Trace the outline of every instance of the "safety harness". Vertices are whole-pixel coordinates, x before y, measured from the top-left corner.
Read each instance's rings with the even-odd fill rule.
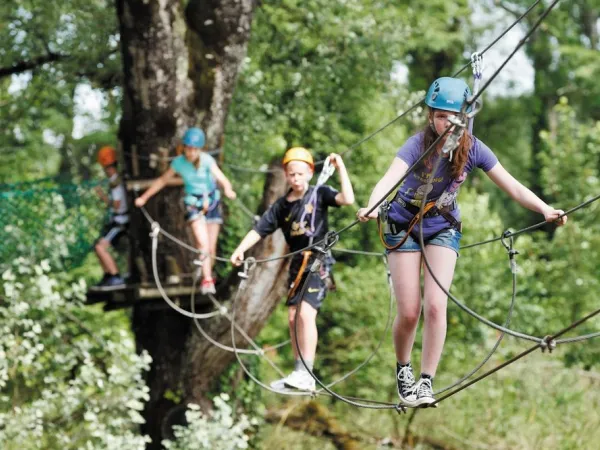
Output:
[[[413,217],[408,224],[402,224],[389,220],[389,209],[392,207],[390,202],[384,201],[380,207],[377,220],[379,236],[382,243],[387,250],[395,250],[404,244],[415,227],[420,222],[424,219],[441,215],[449,222],[450,227],[462,233],[462,222],[457,220],[451,213],[457,206],[456,200],[450,205],[441,207],[437,206],[435,201],[426,202],[422,212],[420,208],[414,205],[407,203],[397,194],[393,201],[399,203],[402,207],[413,215]],[[404,229],[406,232],[405,236],[396,244],[392,245],[387,244],[384,237],[385,233],[397,234]]]
[[[312,246],[314,237],[321,225],[315,228],[315,221],[317,206],[317,197],[318,189],[325,184],[334,172],[336,168],[330,163],[330,159],[328,156],[325,161],[317,182],[307,202],[301,202],[300,206],[303,210],[299,223],[303,224],[310,210],[311,217],[311,223],[309,228],[305,230],[305,235],[309,237],[309,246]],[[303,259],[300,268],[296,277],[292,283],[288,292],[288,300],[292,298],[296,292],[309,261],[312,254],[311,250],[302,251]],[[334,284],[333,279],[330,283]]]
[[[438,199],[427,202],[424,206],[422,212],[420,207],[406,203],[400,196],[398,192],[393,200],[398,203],[407,211],[414,216],[407,225],[389,221],[388,215],[391,204],[386,200],[380,206],[377,220],[379,237],[385,248],[389,250],[395,250],[404,244],[416,225],[425,219],[441,215],[446,219],[452,229],[462,232],[462,222],[459,221],[450,213],[458,207],[455,198],[451,204],[442,206],[437,204],[440,199],[447,198],[450,194],[449,189],[455,183],[451,181],[446,189]],[[481,100],[477,101],[476,107],[468,114],[460,113],[469,119],[468,124],[464,123],[460,118],[451,118],[450,121],[454,123],[454,128],[444,143],[442,153],[449,154],[449,161],[452,161],[453,151],[457,148],[459,140],[466,126],[471,133],[473,126],[473,120],[475,115],[481,107]],[[478,92],[482,78],[483,64],[483,56],[474,52],[471,56],[471,62],[474,78],[474,93]],[[396,244],[390,245],[385,242],[384,233],[398,234],[402,230],[406,231],[405,236]]]

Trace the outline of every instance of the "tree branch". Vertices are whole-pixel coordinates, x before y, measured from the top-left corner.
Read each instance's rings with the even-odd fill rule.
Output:
[[[17,62],[11,66],[7,67],[0,67],[0,78],[4,78],[12,75],[22,73],[31,70],[33,70],[44,64],[61,60],[65,59],[69,57],[69,55],[66,55],[54,53],[48,53],[48,54],[40,56],[30,60]]]

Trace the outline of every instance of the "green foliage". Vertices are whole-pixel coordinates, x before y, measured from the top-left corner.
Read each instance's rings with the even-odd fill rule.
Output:
[[[55,271],[79,266],[91,249],[106,217],[106,208],[93,190],[103,187],[97,183],[67,184],[57,184],[51,179],[14,185],[4,185],[0,197],[2,204],[2,212],[0,222],[0,268],[14,259],[23,256],[38,263],[46,259]]]
[[[174,425],[174,432],[175,440],[163,440],[162,443],[167,450],[187,450],[191,449],[208,450],[223,450],[248,449],[248,436],[244,433],[256,423],[245,415],[234,418],[232,408],[228,404],[230,397],[226,394],[222,394],[213,399],[214,409],[208,414],[203,413],[198,405],[190,404],[186,413],[187,426]]]
[[[45,261],[38,265],[19,257],[2,274],[0,315],[3,324],[0,335],[0,446],[4,449],[103,449],[108,448],[143,449],[148,439],[137,432],[137,425],[143,422],[141,412],[148,397],[148,389],[143,381],[142,372],[149,370],[150,358],[145,352],[137,356],[132,338],[121,325],[101,310],[93,310],[83,306],[86,288],[85,282],[72,282],[64,275],[50,275],[50,265]]]
[[[0,5],[0,39],[3,43],[3,50],[0,54],[0,68],[15,68],[16,76],[0,78],[0,153],[4,159],[0,171],[0,181],[29,180],[55,174],[57,169],[68,174],[71,169],[71,159],[77,160],[81,156],[71,144],[75,115],[79,112],[75,102],[75,91],[83,84],[104,90],[104,116],[106,123],[99,128],[115,127],[116,108],[120,101],[119,85],[120,57],[116,15],[111,2],[100,0],[89,1],[71,0],[58,3],[27,0],[14,0]],[[17,70],[22,63],[28,70]]]
[[[312,149],[317,159],[342,150],[390,120],[423,96],[390,79],[394,66],[406,64],[411,89],[426,89],[432,78],[455,70],[473,32],[468,2],[412,1],[405,4],[374,0],[263,2],[256,11],[248,56],[241,72],[227,126],[226,163],[255,168],[280,157],[288,146],[303,145]],[[21,260],[4,275],[0,311],[5,327],[0,335],[0,375],[5,380],[0,399],[0,441],[4,448],[82,448],[143,448],[145,442],[135,429],[146,392],[140,377],[149,360],[135,357],[124,315],[114,316],[81,306],[82,285],[70,285],[60,276],[50,277],[44,258],[50,258],[53,269],[78,254],[72,244],[83,235],[95,237],[101,209],[82,190],[60,191],[50,180],[47,195],[33,202],[30,185],[2,195],[1,231],[6,252],[0,254],[3,263],[30,252],[34,240],[35,264]],[[108,2],[72,0],[57,3],[17,0],[0,5],[1,68],[54,55],[58,58],[14,77],[0,78],[0,183],[58,175],[79,181],[98,175],[93,156],[99,144],[114,144],[121,97],[119,39],[115,12]],[[598,45],[584,19],[586,11],[594,11],[594,0],[559,4],[527,51],[538,69],[535,92],[529,97],[488,99],[474,126],[477,135],[496,152],[505,167],[525,184],[539,186],[548,202],[565,209],[597,193],[599,128]],[[440,410],[417,414],[415,428],[465,449],[470,441],[496,448],[593,448],[597,441],[598,403],[593,375],[586,379],[575,367],[594,368],[600,357],[593,344],[561,346],[557,352],[574,368],[549,367],[538,359],[521,371],[504,371],[452,400]],[[518,237],[517,302],[511,328],[540,336],[553,332],[597,307],[598,206],[594,204],[571,216],[565,229]],[[381,261],[338,252],[336,273],[339,292],[329,295],[319,318],[320,341],[317,374],[326,382],[334,381],[364,361],[381,338],[389,309],[389,290]],[[511,294],[511,278],[505,248],[498,243],[461,251],[452,292],[471,308],[499,324],[505,320]],[[472,177],[460,197],[465,224],[464,245],[497,236],[507,227],[525,226],[526,213],[480,174]],[[359,205],[363,205],[405,139],[423,124],[423,109],[419,109],[345,156]],[[448,384],[479,363],[498,335],[450,304],[448,338],[435,388]],[[392,339],[386,334],[378,357],[336,388],[343,393],[395,402]],[[216,448],[227,435],[244,441],[245,428],[234,420],[232,409],[215,420],[193,409],[189,418],[192,428],[181,429],[171,448]],[[348,424],[398,437],[403,418],[333,405]],[[98,88],[102,94],[100,120],[88,124],[83,139],[74,139],[77,88]],[[262,401],[272,406],[283,400],[261,392],[254,384],[244,381],[220,386],[236,394],[233,409],[261,415]],[[228,255],[252,224],[238,203],[227,202],[229,215],[220,240],[220,255]],[[239,172],[224,166],[244,206],[255,212],[263,189],[264,175]],[[381,251],[373,222],[343,233],[340,248]],[[286,309],[281,306],[261,334],[261,345],[275,344],[288,338]],[[267,448],[301,445],[299,436],[283,436],[282,429],[268,426],[261,433]],[[542,134],[543,152],[532,156],[535,121],[546,112],[551,114],[548,129]],[[334,211],[330,227],[337,230],[354,219],[355,207]],[[521,349],[509,339],[492,361],[497,364]],[[282,367],[291,368],[292,356],[289,346],[270,355]],[[568,95],[551,113],[538,100],[542,94],[546,100]],[[264,363],[252,368],[265,382],[276,376]],[[575,334],[597,331],[597,321],[578,328]],[[212,433],[209,444],[196,438]],[[230,267],[219,266],[220,276],[225,276]],[[512,1],[515,10],[526,2]],[[87,267],[77,273],[89,276]],[[412,360],[418,366],[418,349]]]

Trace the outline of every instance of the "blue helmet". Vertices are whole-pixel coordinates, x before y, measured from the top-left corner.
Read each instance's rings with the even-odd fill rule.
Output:
[[[460,112],[464,101],[471,95],[471,91],[468,85],[460,79],[448,77],[443,77],[435,80],[429,88],[424,102],[431,108],[455,112]],[[468,106],[467,112],[471,112],[471,106]]]
[[[185,133],[182,140],[183,144],[187,146],[200,148],[204,147],[205,143],[205,136],[204,132],[200,129],[196,127],[190,127]]]

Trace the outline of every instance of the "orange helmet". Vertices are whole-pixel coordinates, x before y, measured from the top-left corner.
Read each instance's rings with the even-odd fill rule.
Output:
[[[115,164],[117,161],[116,152],[114,148],[110,146],[104,146],[99,150],[97,159],[99,164],[105,167]]]
[[[283,160],[283,166],[287,165],[290,161],[301,161],[306,163],[310,166],[313,171],[314,169],[314,161],[312,156],[310,152],[306,148],[300,147],[293,147],[286,151]]]

